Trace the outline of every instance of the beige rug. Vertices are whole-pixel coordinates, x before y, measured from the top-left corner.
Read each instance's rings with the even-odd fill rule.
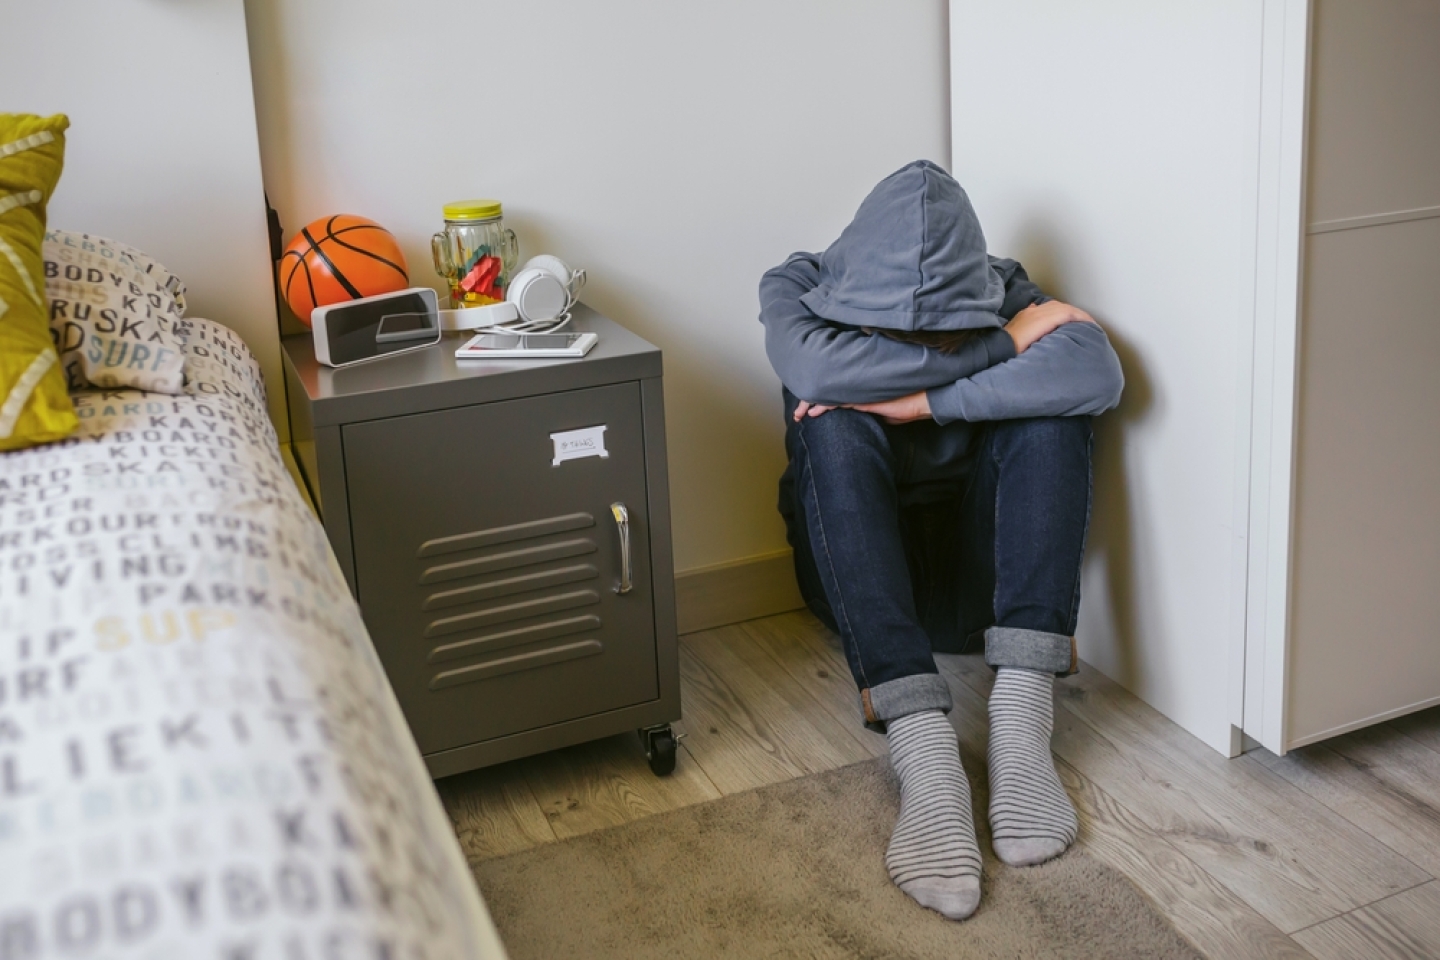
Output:
[[[733,796],[472,865],[511,958],[878,958],[1086,958],[1163,960],[1200,957],[1124,877],[1076,848],[1049,864],[1023,869],[1004,867],[987,850],[982,905],[971,919],[956,924],[913,903],[889,882],[882,859],[899,800],[887,761],[880,759]]]

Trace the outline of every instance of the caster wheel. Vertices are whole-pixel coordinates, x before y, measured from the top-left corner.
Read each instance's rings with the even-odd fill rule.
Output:
[[[639,733],[645,748],[646,758],[653,773],[658,776],[667,776],[675,770],[677,745],[676,739],[669,725],[665,724],[658,727],[641,729]]]

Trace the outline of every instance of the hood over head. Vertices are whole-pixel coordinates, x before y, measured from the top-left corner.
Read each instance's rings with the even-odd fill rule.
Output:
[[[800,300],[817,317],[850,325],[904,331],[949,331],[998,327],[1004,324],[998,313],[1006,295],[1003,279],[990,265],[984,234],[967,195],[954,178],[932,162],[921,160],[908,164],[879,183],[861,204],[854,219],[820,258],[820,282]]]

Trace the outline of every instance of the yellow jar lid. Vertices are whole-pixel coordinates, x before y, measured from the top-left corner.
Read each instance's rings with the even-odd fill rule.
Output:
[[[466,220],[495,218],[502,215],[502,205],[498,200],[490,199],[472,199],[445,204],[443,208],[443,217],[448,220]]]

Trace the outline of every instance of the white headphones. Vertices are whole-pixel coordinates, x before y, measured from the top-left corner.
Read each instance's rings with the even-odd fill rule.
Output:
[[[529,259],[510,281],[505,302],[485,306],[441,311],[442,327],[448,330],[464,330],[486,328],[512,333],[548,333],[557,331],[568,323],[578,290],[584,285],[586,275],[583,269],[573,270],[556,256],[540,255]]]

